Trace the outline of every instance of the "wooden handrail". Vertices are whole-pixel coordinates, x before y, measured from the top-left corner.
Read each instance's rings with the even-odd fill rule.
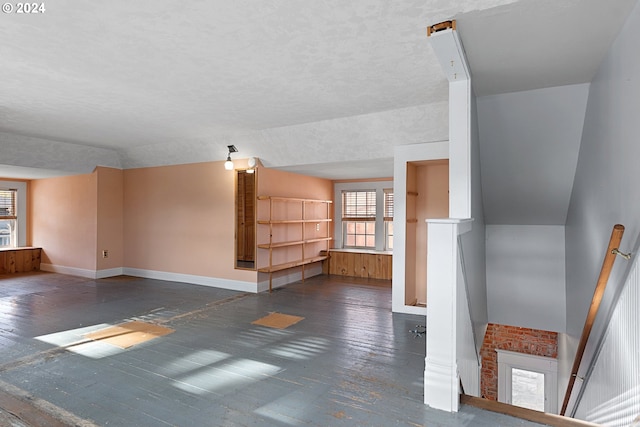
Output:
[[[571,396],[577,375],[592,328],[614,263],[616,256],[615,249],[618,249],[625,229],[623,225],[616,224],[613,228],[609,243],[591,303],[577,350],[560,414],[564,416]]]

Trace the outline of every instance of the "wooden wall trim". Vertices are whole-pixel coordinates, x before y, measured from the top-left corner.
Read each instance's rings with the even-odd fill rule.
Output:
[[[464,405],[474,406],[481,409],[499,413],[554,427],[598,427],[598,425],[589,422],[552,414],[536,411],[486,399],[465,395],[461,395],[460,402]]]

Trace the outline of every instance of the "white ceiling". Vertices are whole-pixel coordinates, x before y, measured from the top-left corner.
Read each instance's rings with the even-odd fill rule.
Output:
[[[64,161],[84,162],[89,171],[97,164],[120,166],[124,168],[225,159],[227,144],[235,144],[240,150],[236,157],[260,157],[264,165],[337,179],[391,176],[393,146],[448,139],[447,83],[425,35],[426,26],[455,17],[470,65],[477,95],[492,95],[589,81],[636,0],[351,0],[298,1],[205,0],[185,2],[153,0],[95,2],[60,0],[45,3],[46,12],[38,15],[1,14],[0,21],[0,164],[75,172],[83,171],[76,164],[65,166]],[[45,165],[50,157],[57,158],[55,167]],[[0,169],[0,176],[13,172]]]
[[[506,6],[469,12],[460,16],[457,22],[474,79],[474,86],[477,96],[520,91],[580,83],[590,82],[608,49],[637,0],[530,0],[516,2]]]

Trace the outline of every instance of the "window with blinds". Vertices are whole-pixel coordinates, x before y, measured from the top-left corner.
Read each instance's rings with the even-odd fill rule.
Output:
[[[344,191],[342,194],[342,205],[343,243],[344,247],[363,248],[375,248],[375,231],[376,209],[376,191]]]
[[[376,215],[376,191],[343,191],[343,220],[375,221]]]
[[[392,189],[384,189],[384,221],[392,221],[394,214],[394,197]]]
[[[17,219],[16,210],[16,196],[17,190],[13,189],[7,190],[0,190],[0,220],[13,220]]]
[[[16,247],[16,229],[17,217],[16,200],[17,190],[13,189],[0,189],[0,247]]]
[[[385,250],[393,250],[393,227],[394,205],[394,194],[392,189],[384,189],[384,215],[385,237]]]

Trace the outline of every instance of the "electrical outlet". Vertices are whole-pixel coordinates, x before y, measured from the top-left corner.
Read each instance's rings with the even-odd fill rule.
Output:
[[[320,223],[317,223],[316,226],[316,231],[320,231]]]
[[[103,250],[102,253],[102,257],[104,258],[108,258],[108,250]]]

